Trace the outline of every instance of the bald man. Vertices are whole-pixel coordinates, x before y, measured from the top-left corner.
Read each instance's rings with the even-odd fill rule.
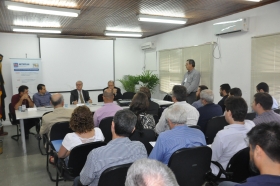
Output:
[[[82,90],[83,86],[83,82],[81,81],[77,81],[76,84],[76,89],[75,89],[71,91],[70,100],[70,104],[85,104],[87,102],[92,103],[92,101],[89,96],[89,92],[85,90]]]
[[[42,119],[42,125],[40,130],[40,134],[42,135],[47,133],[49,135],[50,130],[53,125],[58,122],[66,121],[70,121],[70,118],[73,111],[72,109],[66,109],[62,106],[64,106],[64,100],[63,96],[59,93],[56,93],[51,96],[51,104],[53,105],[54,109],[54,111],[43,116]]]

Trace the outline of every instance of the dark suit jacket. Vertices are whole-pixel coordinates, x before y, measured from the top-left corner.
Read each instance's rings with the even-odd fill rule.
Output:
[[[147,111],[146,112],[147,114],[156,115],[158,116],[159,108],[159,104],[156,103],[150,100],[149,101],[149,107]]]
[[[218,105],[220,105],[222,109],[222,110],[224,114],[225,108],[225,101],[228,96],[229,95],[224,96],[218,103]]]
[[[73,101],[78,101],[79,97],[77,89],[75,89],[71,91],[70,102],[71,105]],[[85,102],[86,102],[90,99],[88,91],[84,90],[82,90],[83,97]]]
[[[120,88],[116,87],[113,87],[117,89],[117,93],[114,97],[114,100],[122,99],[122,94]],[[103,89],[103,93],[105,89],[108,89],[108,87],[107,87]]]

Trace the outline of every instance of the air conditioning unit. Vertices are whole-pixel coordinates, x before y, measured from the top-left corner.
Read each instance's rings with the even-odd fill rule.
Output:
[[[213,24],[215,31],[215,35],[222,35],[237,32],[247,32],[248,30],[248,18],[241,18],[243,19],[239,19],[231,21],[226,21]]]
[[[149,42],[142,44],[141,47],[142,50],[150,49],[154,48],[154,43],[152,42]]]

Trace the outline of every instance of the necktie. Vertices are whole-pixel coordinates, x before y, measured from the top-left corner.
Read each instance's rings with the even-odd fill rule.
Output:
[[[79,91],[79,95],[81,103],[84,103],[83,97],[82,96],[81,91]]]

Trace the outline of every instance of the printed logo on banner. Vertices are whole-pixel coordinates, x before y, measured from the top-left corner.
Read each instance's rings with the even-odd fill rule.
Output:
[[[18,67],[18,63],[14,63],[14,67]]]
[[[33,68],[39,68],[39,64],[37,63],[33,63]]]

